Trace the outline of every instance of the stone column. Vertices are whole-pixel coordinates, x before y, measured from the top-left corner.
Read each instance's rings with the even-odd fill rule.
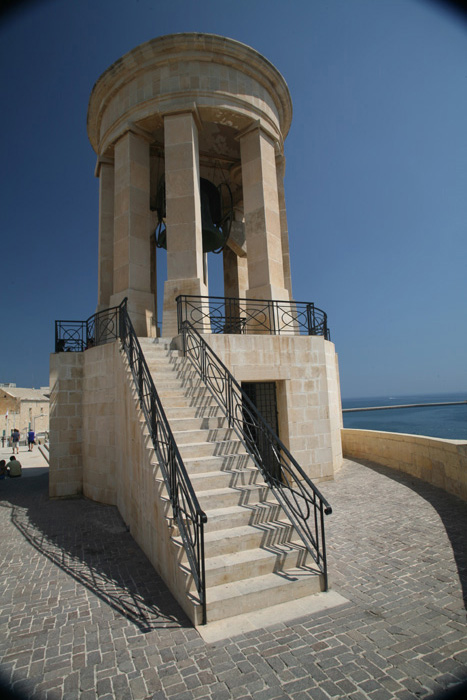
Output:
[[[200,296],[209,293],[204,281],[203,262],[198,139],[198,130],[194,114],[190,112],[164,115],[164,126],[167,244],[167,278],[164,289],[162,336],[173,337],[177,334],[177,306],[175,300],[178,295],[183,294]]]
[[[114,159],[99,157],[96,166],[95,174],[99,179],[99,241],[98,264],[98,300],[97,311],[111,307],[110,301],[113,291],[113,252],[114,230]]]
[[[277,189],[276,158],[273,139],[258,126],[240,136],[240,151],[242,166],[243,200],[244,204],[249,283],[248,296],[254,299],[289,299],[289,294],[285,288],[282,256],[281,229],[279,210],[279,199]]]
[[[287,217],[286,211],[284,182],[285,170],[285,157],[277,154],[276,159],[277,181],[280,217],[281,235],[282,252],[284,276],[284,281],[285,287],[289,293],[290,298],[292,301],[292,290],[291,273],[290,260],[289,241]]]
[[[111,305],[118,305],[124,297],[128,296],[128,309],[137,334],[143,336],[155,336],[154,307],[154,297],[151,293],[150,214],[149,202],[150,196],[150,162],[149,143],[145,137],[129,130],[116,142],[114,151],[115,167],[114,245],[113,289]]]
[[[227,246],[223,252],[224,293],[225,297],[242,298],[246,297],[246,291],[248,287],[248,270],[246,257],[240,257]]]

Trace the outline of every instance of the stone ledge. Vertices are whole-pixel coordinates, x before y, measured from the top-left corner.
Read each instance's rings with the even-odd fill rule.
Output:
[[[341,429],[344,458],[353,459],[364,459],[399,470],[427,482],[467,501],[467,441],[442,439],[409,434],[353,429]]]

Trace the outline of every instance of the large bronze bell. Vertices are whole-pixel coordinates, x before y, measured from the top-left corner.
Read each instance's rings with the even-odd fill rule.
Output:
[[[201,208],[203,252],[221,252],[225,245],[229,234],[233,215],[232,195],[228,185],[224,183],[218,187],[205,178],[200,178],[200,192]],[[159,223],[156,229],[156,245],[161,248],[167,249],[167,230],[165,224],[166,213],[165,198],[165,183],[162,178],[158,188],[155,208],[158,214]]]

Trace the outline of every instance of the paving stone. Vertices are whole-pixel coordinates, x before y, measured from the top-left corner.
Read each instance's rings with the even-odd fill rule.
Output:
[[[178,700],[235,698],[328,700],[339,696],[359,700],[412,700],[415,692],[421,698],[464,678],[467,661],[467,628],[463,597],[467,588],[467,510],[463,502],[441,491],[386,469],[347,461],[333,483],[327,481],[322,490],[333,506],[333,515],[326,520],[329,564],[334,588],[350,601],[347,605],[287,624],[282,623],[208,646],[194,630],[124,526],[116,509],[81,499],[48,501],[46,477],[31,477],[22,481],[20,490],[2,481],[0,524],[3,537],[0,565],[0,669],[5,680],[36,694],[37,699],[84,700],[138,700],[172,698]]]

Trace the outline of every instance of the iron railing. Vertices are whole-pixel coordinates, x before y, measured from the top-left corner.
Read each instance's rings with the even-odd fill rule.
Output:
[[[139,400],[159,463],[172,506],[173,515],[181,537],[202,608],[203,625],[207,623],[204,541],[204,525],[207,521],[207,516],[201,509],[177,446],[127,310],[127,299],[120,306],[98,314],[84,322],[64,321],[56,321],[56,352],[82,350],[92,346],[120,339],[125,352],[137,391]]]
[[[81,352],[93,346],[105,344],[109,342],[114,342],[119,336],[119,329],[120,307],[113,307],[94,314],[85,321],[55,321],[55,352]]]
[[[327,324],[327,314],[310,302],[297,302],[203,296],[179,295],[177,299],[178,332],[181,332],[183,322],[187,321],[201,333],[291,335],[319,335],[330,341],[330,331]]]
[[[330,505],[296,461],[285,446],[263,418],[231,373],[197,331],[188,321],[184,321],[181,328],[184,353],[197,371],[228,418],[229,426],[233,428],[251,456],[289,518],[324,577],[325,590],[328,589],[327,565],[325,539],[324,516],[333,512]]]

